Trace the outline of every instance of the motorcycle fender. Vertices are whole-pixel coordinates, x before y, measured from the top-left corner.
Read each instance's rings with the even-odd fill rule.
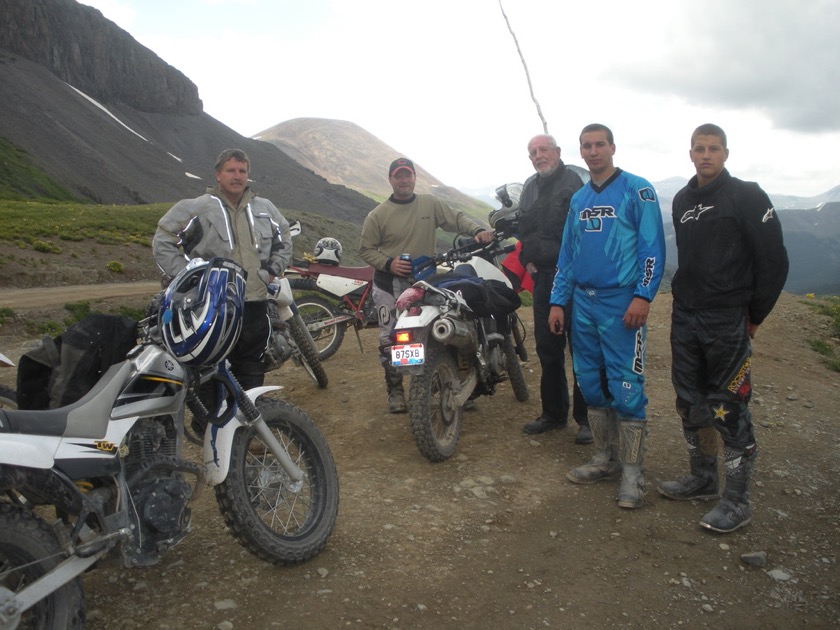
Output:
[[[20,434],[3,434],[0,438],[0,465],[7,465],[41,469],[48,469],[54,467],[54,455],[60,444],[62,438],[50,436],[36,436]]]
[[[442,314],[438,307],[430,305],[422,305],[419,314],[413,315],[407,315],[408,311],[404,312],[399,316],[394,329],[424,328],[430,327],[433,322]]]
[[[207,469],[206,484],[211,487],[218,485],[225,480],[229,470],[232,445],[236,430],[243,426],[238,412],[237,415],[224,425],[220,426],[209,424],[204,437],[204,464]],[[263,386],[250,389],[246,393],[254,404],[260,396],[268,392],[283,389],[279,386]]]
[[[359,280],[324,274],[320,274],[316,281],[316,286],[326,292],[335,296],[342,297],[368,284],[368,281]]]

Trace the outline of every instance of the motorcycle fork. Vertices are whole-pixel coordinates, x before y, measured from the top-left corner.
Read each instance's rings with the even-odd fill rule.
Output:
[[[255,404],[240,387],[237,396],[237,403],[246,420],[245,425],[252,426],[271,452],[277,459],[281,466],[293,481],[291,488],[293,492],[297,492],[303,485],[305,475],[301,468],[293,462],[286,449],[267,425]]]

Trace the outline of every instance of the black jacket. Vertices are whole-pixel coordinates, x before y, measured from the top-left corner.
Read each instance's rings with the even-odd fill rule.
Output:
[[[541,177],[537,172],[526,180],[520,198],[519,236],[522,246],[520,257],[523,266],[530,262],[541,270],[552,270],[556,268],[564,227],[568,213],[571,197],[583,184],[581,178],[560,161],[557,170],[547,177]]]
[[[751,323],[760,324],[771,311],[786,281],[789,265],[780,222],[768,195],[755,183],[743,181],[733,177],[725,169],[714,181],[698,189],[696,175],[674,198],[672,212],[678,250],[678,268],[672,283],[673,299],[689,310],[726,307],[747,307]]]

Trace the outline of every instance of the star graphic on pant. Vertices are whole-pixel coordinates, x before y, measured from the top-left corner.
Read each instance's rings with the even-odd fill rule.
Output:
[[[717,420],[725,420],[726,415],[730,412],[726,410],[726,409],[723,404],[713,409],[714,413],[714,418]]]

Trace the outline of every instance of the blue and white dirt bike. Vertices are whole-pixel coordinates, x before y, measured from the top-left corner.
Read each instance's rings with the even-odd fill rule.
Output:
[[[233,536],[248,550],[268,563],[293,564],[308,560],[323,550],[333,529],[339,504],[338,477],[333,457],[322,434],[305,412],[284,401],[262,396],[280,387],[258,387],[244,392],[229,370],[225,359],[241,330],[244,287],[243,269],[230,260],[216,259],[191,264],[153,301],[148,317],[138,324],[139,342],[122,362],[110,366],[92,389],[71,405],[42,411],[0,408],[0,628],[78,628],[84,625],[85,607],[80,574],[110,553],[128,567],[152,565],[191,530],[191,504],[204,486],[214,487],[218,506]],[[185,459],[185,407],[191,411],[193,429],[206,421],[201,462]]]

